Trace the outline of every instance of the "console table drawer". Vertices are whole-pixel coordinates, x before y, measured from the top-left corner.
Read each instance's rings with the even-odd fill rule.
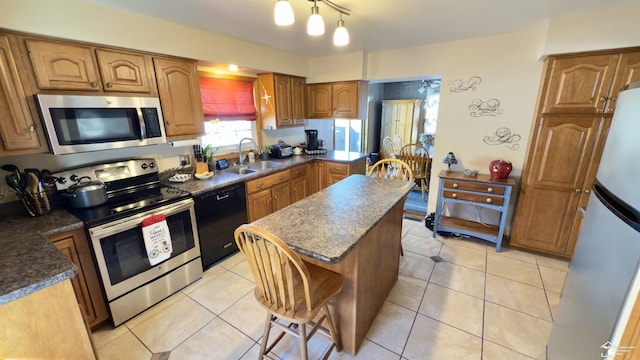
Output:
[[[463,190],[478,192],[494,194],[503,195],[505,191],[505,187],[500,185],[490,184],[486,184],[474,182],[461,181],[453,180],[444,180],[444,188]]]
[[[501,206],[503,203],[503,198],[498,196],[491,196],[478,193],[469,193],[465,192],[448,190],[443,190],[443,197],[453,199],[464,200],[473,202],[490,204],[495,205]]]

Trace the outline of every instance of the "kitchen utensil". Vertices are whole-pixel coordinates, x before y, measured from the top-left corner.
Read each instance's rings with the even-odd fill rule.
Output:
[[[107,198],[106,187],[104,183],[100,181],[92,181],[90,177],[84,176],[78,179],[76,184],[72,185],[67,189],[67,192],[60,195],[67,200],[70,206],[74,208],[87,208],[101,205],[107,202]]]
[[[44,184],[42,172],[38,169],[32,168],[26,168],[24,169],[26,176],[27,174],[27,183],[30,184],[29,181],[33,181],[30,178],[31,174],[37,180],[36,189],[38,192],[43,190],[45,184]]]
[[[24,191],[23,187],[22,187],[19,179],[15,173],[7,175],[6,176],[5,178],[7,183],[12,189],[14,189],[19,196],[24,196]]]

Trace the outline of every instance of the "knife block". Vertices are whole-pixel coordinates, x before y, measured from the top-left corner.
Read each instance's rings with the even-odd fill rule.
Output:
[[[195,173],[199,174],[204,173],[209,171],[208,163],[204,162],[197,162],[196,165],[196,169]]]

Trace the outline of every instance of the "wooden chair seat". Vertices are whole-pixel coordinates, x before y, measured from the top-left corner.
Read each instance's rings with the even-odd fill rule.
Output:
[[[254,226],[245,224],[235,230],[235,241],[249,264],[256,283],[254,294],[258,302],[267,312],[260,352],[260,358],[264,358],[286,334],[298,337],[302,359],[307,359],[307,340],[316,334],[321,334],[333,342],[322,358],[327,359],[333,349],[341,351],[342,346],[327,303],[342,290],[343,283],[341,275],[312,264],[302,261],[300,257],[279,238],[267,231]],[[279,328],[281,332],[272,343],[268,345],[271,324]],[[310,326],[309,332],[306,326]]]

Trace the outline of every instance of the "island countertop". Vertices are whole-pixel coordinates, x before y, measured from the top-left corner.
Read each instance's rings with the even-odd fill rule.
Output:
[[[359,241],[364,238],[391,209],[404,199],[413,187],[413,183],[403,183],[396,181],[376,179],[368,176],[355,174],[323,190],[256,221],[251,224],[275,234],[298,253],[326,263],[333,264],[340,262]]]
[[[0,284],[0,306],[7,303],[74,276],[78,268],[59,250],[51,243],[48,237],[64,232],[83,227],[82,221],[61,209],[46,215],[32,218],[25,215],[12,215],[0,214],[0,223],[2,227],[0,234]],[[20,210],[13,214],[21,214]]]

